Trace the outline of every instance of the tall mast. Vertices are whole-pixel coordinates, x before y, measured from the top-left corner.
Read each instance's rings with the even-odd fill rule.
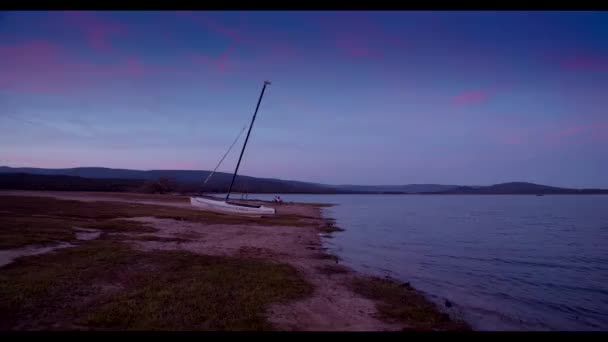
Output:
[[[237,163],[235,171],[232,178],[228,193],[225,200],[227,202],[229,199],[230,194],[237,174],[241,161],[244,152],[251,132],[259,107],[267,85],[271,84],[269,81],[265,81],[258,101],[252,120],[249,129],[242,149]]]

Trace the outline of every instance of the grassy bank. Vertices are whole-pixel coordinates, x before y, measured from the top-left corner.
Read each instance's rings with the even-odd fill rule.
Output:
[[[449,315],[441,312],[435,305],[425,298],[422,294],[407,283],[400,283],[394,280],[390,279],[374,277],[357,277],[352,281],[351,286],[354,292],[377,302],[376,307],[382,320],[393,323],[400,323],[406,326],[405,330],[436,330],[467,331],[472,329],[466,322],[451,319]]]
[[[3,268],[0,274],[0,329],[121,329],[194,330],[267,330],[272,328],[265,317],[264,310],[268,304],[301,298],[311,294],[312,288],[291,266],[255,260],[207,256],[181,251],[144,252],[134,250],[121,242],[105,239],[58,251],[50,254],[23,258]]]
[[[224,215],[192,209],[168,206],[135,203],[107,202],[88,202],[72,200],[64,200],[47,197],[0,196],[0,202],[3,203],[0,214],[0,248],[16,248],[31,244],[48,244],[61,240],[66,241],[75,240],[73,227],[100,229],[107,232],[149,232],[155,230],[138,222],[128,221],[122,218],[145,217],[145,216],[208,224],[239,224],[273,226],[306,226],[315,225],[296,215],[278,215],[274,217],[257,218],[239,217]]]

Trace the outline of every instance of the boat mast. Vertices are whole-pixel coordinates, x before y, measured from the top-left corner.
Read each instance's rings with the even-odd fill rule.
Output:
[[[231,191],[241,162],[242,157],[252,129],[259,107],[267,85],[271,84],[270,83],[269,81],[265,81],[258,101],[252,120],[249,129],[242,149],[239,157],[235,171],[233,175],[232,179],[227,196],[226,197],[225,201],[228,202]]]
[[[203,187],[205,185],[217,170],[223,161],[230,151],[234,146],[240,137],[247,127],[246,123],[241,130],[239,134],[233,142],[229,149],[228,149],[214,169],[207,177],[203,183]],[[201,192],[202,194],[205,192]]]

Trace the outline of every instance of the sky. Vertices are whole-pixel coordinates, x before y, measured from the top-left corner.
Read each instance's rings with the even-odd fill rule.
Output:
[[[9,12],[0,12],[0,166],[57,168],[88,166],[137,169],[177,169],[212,170],[253,114],[264,80],[273,81],[266,91],[238,174],[334,184],[368,184],[372,185],[426,183],[480,185],[517,181],[572,187],[608,187],[608,12],[485,12],[279,11],[235,11],[219,12],[189,11]],[[233,173],[245,133],[218,170]]]

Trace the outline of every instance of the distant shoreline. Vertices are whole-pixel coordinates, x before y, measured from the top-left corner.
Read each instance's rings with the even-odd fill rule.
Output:
[[[227,193],[233,176],[226,174],[216,174],[207,184],[203,182],[207,175],[206,171],[151,171],[119,170],[99,168],[90,169],[82,168],[57,170],[45,169],[19,169],[0,167],[0,189],[12,190],[93,191],[148,193],[165,193],[198,194],[202,192],[212,194]],[[266,194],[316,194],[320,195],[341,194],[374,195],[570,195],[585,195],[608,194],[608,189],[594,188],[583,188],[579,189],[556,187],[524,182],[515,182],[503,183],[486,186],[467,186],[432,184],[380,185],[333,185],[243,176],[238,176],[232,189],[233,193]]]

